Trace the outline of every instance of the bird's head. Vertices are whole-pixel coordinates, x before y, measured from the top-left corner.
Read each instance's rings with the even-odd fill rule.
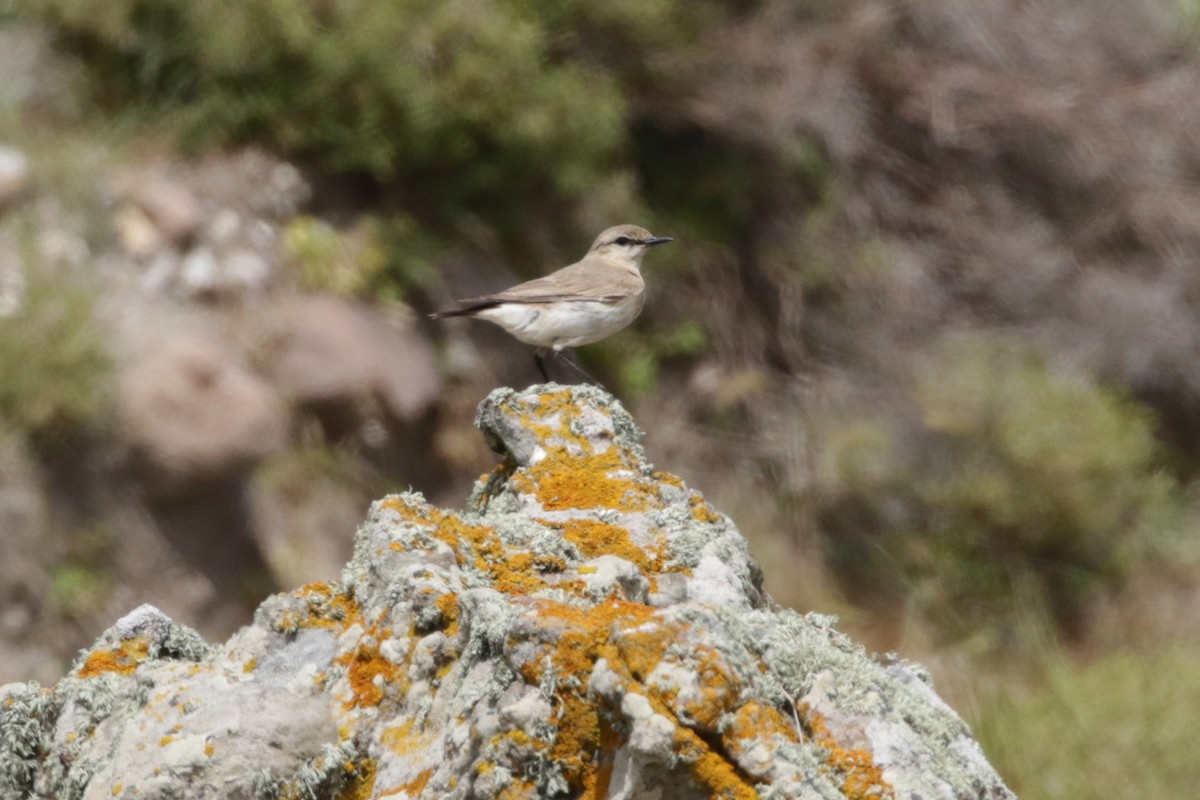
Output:
[[[598,256],[613,264],[635,269],[640,268],[641,261],[646,251],[650,247],[672,241],[671,237],[655,237],[648,230],[634,225],[619,225],[607,229],[598,236],[592,245],[588,254]]]

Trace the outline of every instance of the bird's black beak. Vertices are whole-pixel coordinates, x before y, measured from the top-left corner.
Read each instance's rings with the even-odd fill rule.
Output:
[[[673,241],[673,237],[651,237],[651,238],[643,241],[642,244],[649,246],[657,245],[667,243]]]

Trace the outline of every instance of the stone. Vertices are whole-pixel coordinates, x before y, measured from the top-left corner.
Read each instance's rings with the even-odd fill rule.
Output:
[[[163,179],[145,179],[135,183],[132,189],[131,197],[134,203],[154,225],[168,243],[175,247],[184,246],[194,239],[203,221],[203,215],[199,202],[189,189],[181,183]]]
[[[185,255],[180,266],[179,276],[184,292],[190,296],[201,296],[210,295],[217,290],[219,279],[219,267],[217,259],[212,250],[202,246],[193,249]]]
[[[745,541],[732,522],[677,478],[648,464],[634,422],[615,399],[596,388],[548,386],[496,390],[480,406],[477,424],[504,460],[476,484],[465,511],[442,510],[412,491],[379,499],[356,534],[354,555],[337,583],[316,583],[267,599],[249,624],[222,646],[210,647],[151,607],[121,620],[78,660],[70,676],[49,689],[29,683],[0,687],[0,796],[104,797],[520,798],[569,797],[678,800],[717,798],[1012,798],[959,717],[937,696],[919,665],[872,656],[835,629],[832,617],[777,608],[763,592]]]
[[[269,325],[270,351],[263,360],[269,376],[282,393],[315,413],[334,437],[362,429],[372,412],[382,412],[390,422],[409,426],[423,419],[440,395],[442,384],[431,346],[413,324],[393,325],[378,312],[358,303],[329,296],[305,296],[277,304]]]
[[[57,555],[47,498],[40,490],[38,462],[26,443],[16,436],[0,434],[0,527],[4,543],[4,557],[0,559],[0,682],[19,677],[54,677],[54,646],[59,644],[50,624],[52,613],[47,603],[39,601],[49,594],[53,578],[46,565],[54,563]]]
[[[28,193],[32,185],[32,172],[29,160],[22,152],[13,148],[0,145],[0,210],[16,202]]]
[[[163,236],[144,212],[134,206],[124,206],[116,211],[113,218],[113,225],[122,248],[126,253],[139,258],[147,258],[162,249],[165,243]]]
[[[254,250],[234,247],[221,257],[219,282],[224,292],[238,295],[263,291],[267,286],[271,277],[271,265],[267,259]]]
[[[238,364],[214,342],[189,334],[176,334],[154,343],[121,371],[118,382],[118,419],[122,437],[143,464],[153,485],[164,490],[174,490],[218,480],[235,478],[284,446],[287,432],[287,416],[283,403],[270,385]]]

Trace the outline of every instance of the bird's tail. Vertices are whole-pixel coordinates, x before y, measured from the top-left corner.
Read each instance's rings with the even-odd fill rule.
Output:
[[[483,301],[477,302],[465,301],[466,304],[462,305],[458,308],[442,310],[434,312],[428,315],[432,319],[439,319],[462,316],[472,316],[478,312],[498,305],[498,301]]]

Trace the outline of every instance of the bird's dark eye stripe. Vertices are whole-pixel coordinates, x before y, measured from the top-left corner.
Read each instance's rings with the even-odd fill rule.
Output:
[[[627,245],[633,243],[640,243],[628,237],[624,236],[620,236],[614,240],[614,243],[618,245]]]

